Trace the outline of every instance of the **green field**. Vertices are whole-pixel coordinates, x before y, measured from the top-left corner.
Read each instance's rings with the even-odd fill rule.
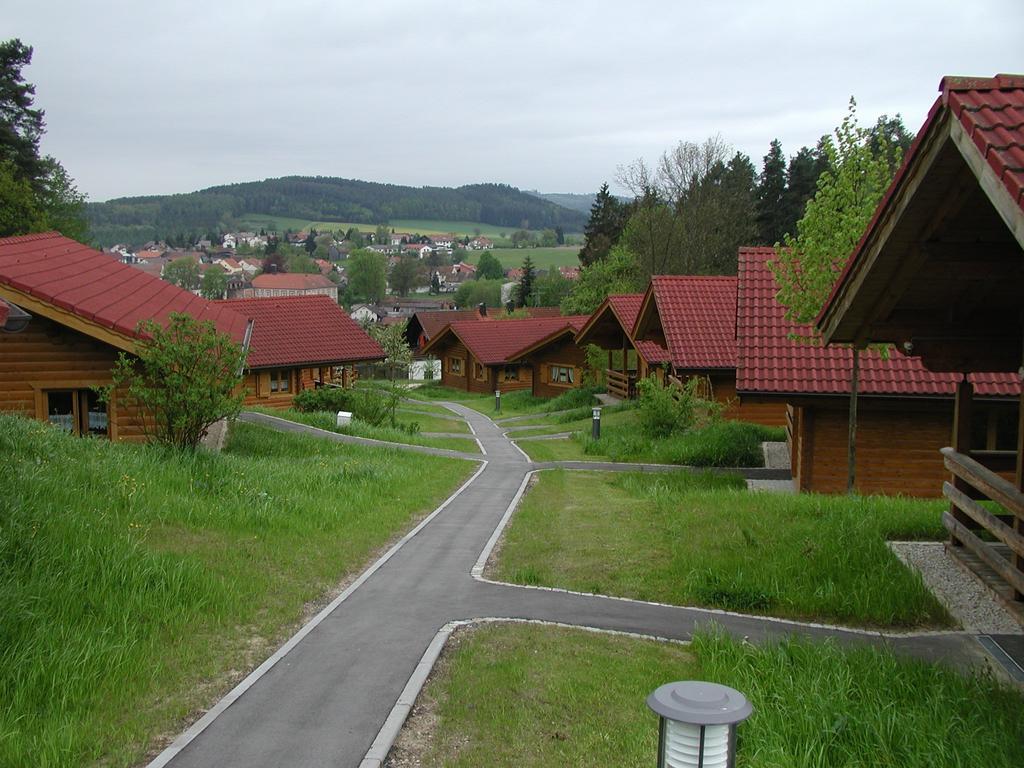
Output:
[[[482,235],[493,240],[509,237],[518,228],[512,227],[503,227],[477,222],[416,220],[396,219],[388,222],[388,227],[397,232],[407,232],[411,234],[454,234],[468,236]],[[262,214],[245,214],[238,219],[242,225],[257,231],[261,228],[282,232],[287,229],[294,231],[303,231],[312,227],[320,231],[346,230],[353,227],[365,232],[375,231],[376,224],[331,221],[320,221]]]
[[[579,246],[545,247],[516,249],[508,248],[497,248],[492,252],[506,269],[521,266],[525,257],[529,255],[535,267],[544,269],[563,266],[579,266],[578,254],[580,250]],[[482,252],[478,251],[469,251],[465,261],[476,265]]]

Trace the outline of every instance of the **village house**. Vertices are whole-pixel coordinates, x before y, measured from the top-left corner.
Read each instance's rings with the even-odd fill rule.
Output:
[[[217,303],[253,321],[243,386],[246,392],[244,404],[278,408],[290,408],[295,395],[305,390],[332,384],[347,386],[352,382],[356,365],[381,361],[385,356],[381,348],[334,300],[322,295],[227,300]]]
[[[255,298],[304,295],[322,295],[330,297],[336,302],[338,298],[338,286],[326,277],[320,274],[288,273],[264,273],[253,278],[251,282],[251,297]]]
[[[651,341],[668,351],[668,372],[682,383],[696,377],[701,381],[700,394],[722,404],[724,417],[779,427],[785,423],[785,406],[780,403],[745,402],[737,393],[737,278],[730,276],[654,276],[643,298],[631,338],[639,341]]]
[[[495,320],[461,320],[448,324],[424,345],[421,354],[441,359],[441,383],[447,386],[473,392],[509,391],[527,389],[536,392],[562,391],[580,385],[586,356],[571,340],[587,317],[548,317]]]
[[[362,325],[378,322],[383,314],[383,310],[368,304],[362,303],[357,303],[350,308],[349,317],[356,322]]]
[[[798,490],[828,493],[845,492],[847,479],[847,444],[852,356],[850,349],[822,346],[813,340],[812,328],[791,323],[784,318],[785,309],[775,299],[778,288],[766,262],[774,256],[773,248],[741,248],[739,253],[738,364],[736,388],[745,407],[758,403],[784,406],[794,482]],[[886,359],[877,350],[861,352],[857,434],[857,486],[858,492],[939,496],[944,471],[939,449],[949,443],[958,374],[928,372],[920,359],[892,350]],[[1005,377],[980,376],[974,384],[985,397],[986,419],[982,431],[974,436],[976,449],[1001,448],[1011,439],[1006,430],[1009,388]]]
[[[493,241],[486,237],[481,236],[477,236],[468,241],[467,248],[470,250],[491,250],[494,246]]]
[[[940,466],[952,474],[933,478],[933,489],[942,488],[952,506],[942,519],[951,536],[947,551],[973,570],[988,573],[982,578],[1020,616],[1024,616],[1024,319],[1024,127],[1024,75],[1000,75],[990,78],[943,78],[938,97],[817,321],[825,342],[853,344],[888,343],[917,355],[928,369],[953,378],[956,404],[948,411]],[[1005,416],[993,416],[983,399],[993,379],[1002,381],[1003,391],[1015,400]],[[886,460],[899,463],[903,456],[889,452]]]
[[[145,431],[141,412],[129,402],[125,390],[116,389],[109,403],[101,403],[95,389],[112,384],[111,371],[121,352],[134,353],[143,337],[138,328],[139,322],[151,319],[164,324],[172,313],[185,313],[199,320],[208,320],[241,345],[246,343],[252,325],[249,319],[220,304],[209,302],[136,268],[119,263],[117,259],[53,232],[0,239],[0,301],[31,315],[20,333],[0,333],[0,358],[4,362],[0,385],[0,411],[17,413],[51,423],[75,434],[104,436],[114,440],[144,441]]]

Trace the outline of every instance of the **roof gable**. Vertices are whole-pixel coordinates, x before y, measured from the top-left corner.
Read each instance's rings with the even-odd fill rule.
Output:
[[[599,338],[607,344],[609,340],[609,329],[614,327],[616,333],[624,335],[648,364],[658,364],[669,360],[667,350],[658,343],[648,340],[636,340],[632,334],[643,303],[644,294],[617,294],[608,296],[589,318],[580,330],[576,340],[581,344],[596,343]]]
[[[517,360],[522,351],[568,328],[576,332],[587,317],[578,317],[526,318],[499,320],[475,320],[457,321],[449,324],[426,344],[423,351],[428,352],[443,345],[445,339],[453,336],[462,342],[478,361],[486,365],[497,365]]]

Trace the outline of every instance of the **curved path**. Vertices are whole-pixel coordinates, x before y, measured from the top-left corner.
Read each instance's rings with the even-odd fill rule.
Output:
[[[469,422],[487,455],[459,455],[480,462],[481,468],[460,490],[368,570],[354,584],[149,765],[185,768],[360,766],[434,637],[450,622],[485,617],[541,620],[685,640],[700,627],[714,622],[732,634],[757,640],[793,633],[811,637],[832,637],[843,643],[883,643],[908,653],[965,666],[978,662],[985,654],[972,635],[955,631],[891,635],[703,610],[490,582],[482,577],[483,562],[537,465],[531,464],[488,417],[457,404],[444,404]],[[245,418],[250,422],[337,439],[342,436],[275,418]],[[456,452],[421,449],[448,456]]]

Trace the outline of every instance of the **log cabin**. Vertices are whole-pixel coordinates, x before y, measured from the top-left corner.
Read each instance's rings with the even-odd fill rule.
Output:
[[[775,252],[772,248],[740,248],[739,260],[737,389],[742,402],[784,405],[794,484],[799,491],[842,493],[847,486],[847,441],[852,363],[852,350],[817,344],[811,328],[786,321],[784,307],[775,300],[778,287],[768,264]],[[939,449],[948,443],[958,375],[928,371],[920,359],[892,350],[887,357],[877,350],[861,351],[856,442],[856,489],[859,493],[901,494],[922,497],[938,497],[944,472]],[[1012,410],[1010,381],[987,373],[976,378],[977,390],[984,396],[985,428],[974,438],[979,449],[1002,450],[1013,438],[1006,426]]]
[[[632,335],[637,340],[654,342],[667,350],[671,374],[683,381],[698,377],[705,380],[711,389],[704,395],[722,404],[724,417],[772,426],[782,426],[785,422],[785,406],[781,403],[744,401],[737,396],[737,278],[730,276],[654,276],[651,281],[640,305]]]
[[[931,481],[951,502],[943,521],[951,536],[946,549],[971,569],[992,575],[982,579],[1024,619],[1024,283],[1024,75],[999,75],[989,78],[946,77],[939,84],[940,93],[817,320],[823,339],[830,344],[890,343],[919,355],[924,367],[956,381],[956,405],[947,410],[941,459],[937,446],[931,449],[940,470]],[[992,418],[985,407],[986,380],[996,379],[1016,401],[1005,419],[1006,437],[997,437],[996,448],[1008,448],[1001,454],[977,455],[978,435],[989,431]],[[891,453],[888,460],[901,463],[902,454]],[[979,528],[988,532],[987,541],[978,535]]]
[[[291,406],[295,395],[304,390],[331,384],[347,386],[353,381],[354,365],[381,361],[385,357],[383,349],[329,296],[315,295],[225,300],[216,303],[253,320],[243,387],[246,393],[244,405],[285,409]]]
[[[556,393],[581,385],[585,355],[570,338],[582,325],[587,317],[522,318],[499,320],[475,320],[457,321],[446,326],[425,345],[422,354],[437,356],[441,361],[441,383],[445,386],[481,393],[504,392],[527,389],[537,393]]]
[[[246,345],[252,324],[249,319],[225,306],[208,301],[55,232],[0,239],[0,301],[31,315],[26,326],[18,333],[0,332],[0,411],[19,414],[54,424],[75,434],[102,436],[115,440],[144,441],[145,432],[138,409],[131,404],[123,390],[116,390],[108,404],[101,403],[94,388],[111,385],[111,370],[121,352],[132,354],[144,337],[137,329],[140,321],[151,319],[165,323],[172,313],[186,313],[200,320],[208,320],[238,343]]]
[[[590,317],[581,329],[575,340],[581,348],[592,344],[608,352],[608,364],[604,377],[608,393],[623,399],[636,398],[636,381],[651,375],[656,375],[663,379],[664,370],[669,362],[668,351],[657,342],[634,339],[633,332],[645,293],[617,294],[608,296]],[[614,362],[616,352],[619,356],[620,362],[617,367]]]

